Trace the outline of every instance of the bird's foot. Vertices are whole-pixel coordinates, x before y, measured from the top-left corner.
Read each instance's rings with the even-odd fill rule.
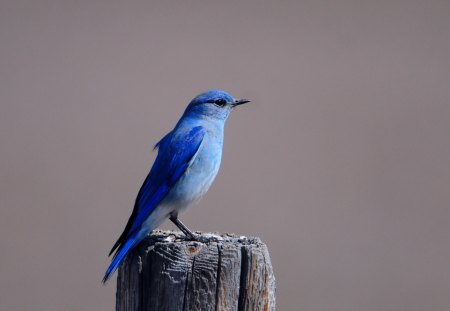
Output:
[[[171,216],[170,219],[183,233],[186,237],[186,240],[193,241],[198,241],[198,239],[194,233],[188,228],[176,217]]]

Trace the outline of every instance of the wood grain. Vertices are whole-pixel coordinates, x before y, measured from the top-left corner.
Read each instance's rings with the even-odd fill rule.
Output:
[[[126,259],[119,269],[117,282],[116,305],[116,311],[134,311],[153,310],[176,311],[199,310],[224,311],[233,310],[275,310],[275,280],[269,254],[266,246],[259,238],[238,236],[227,234],[218,235],[206,233],[199,235],[198,241],[188,241],[180,232],[164,231],[156,231],[140,244]]]

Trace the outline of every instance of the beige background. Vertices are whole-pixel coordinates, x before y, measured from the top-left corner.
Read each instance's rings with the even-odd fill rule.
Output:
[[[450,1],[220,1],[33,1],[0,1],[0,250],[0,310],[114,310],[115,279],[105,287],[99,282],[110,260],[105,256],[122,230],[131,211],[134,198],[153,160],[152,145],[175,124],[191,97],[208,88],[224,88],[237,97],[251,97],[253,103],[234,112],[227,125],[223,164],[219,176],[206,198],[181,218],[194,229],[261,236],[269,246],[278,281],[278,310],[325,311],[450,310]]]

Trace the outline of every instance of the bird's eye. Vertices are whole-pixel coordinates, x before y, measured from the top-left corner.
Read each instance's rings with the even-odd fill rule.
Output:
[[[222,99],[218,99],[213,103],[216,105],[220,107],[224,107],[226,104],[227,103],[226,100]]]

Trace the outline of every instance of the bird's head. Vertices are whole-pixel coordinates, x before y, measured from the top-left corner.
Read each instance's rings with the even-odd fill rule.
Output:
[[[226,121],[232,109],[239,105],[244,104],[250,102],[250,100],[244,99],[236,99],[226,92],[221,90],[209,90],[195,97],[190,103],[186,109],[185,114],[193,115],[197,117],[203,117]]]

